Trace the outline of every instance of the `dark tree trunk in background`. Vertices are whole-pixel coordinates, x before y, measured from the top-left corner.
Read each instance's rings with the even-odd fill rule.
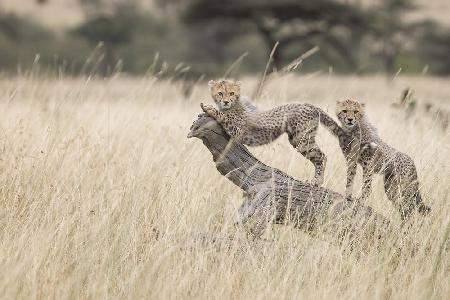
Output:
[[[385,72],[386,72],[388,76],[393,76],[397,71],[395,68],[395,64],[396,56],[397,52],[394,45],[389,45],[390,41],[389,40],[385,40],[384,44],[383,55],[384,64]]]
[[[100,76],[105,77],[111,76],[114,72],[117,63],[116,52],[115,47],[109,43],[105,42],[103,46],[102,57],[100,62],[99,63],[99,68],[98,73],[99,71]]]
[[[273,37],[272,32],[270,29],[266,28],[262,25],[257,24],[257,28],[260,33],[269,53],[270,53],[277,42],[277,40]],[[272,61],[272,65],[277,69],[275,70],[280,70],[282,67],[282,56],[281,49],[282,45],[278,45],[278,46],[274,53],[273,52]]]

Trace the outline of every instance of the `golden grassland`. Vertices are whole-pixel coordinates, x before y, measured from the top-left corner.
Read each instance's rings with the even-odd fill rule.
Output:
[[[422,112],[421,103],[428,101],[439,107],[449,109],[450,86],[447,79],[400,77],[389,83],[384,77],[288,76],[269,80],[257,104],[263,108],[295,100],[310,102],[333,114],[335,101],[350,97],[366,101],[369,116],[385,140],[414,159],[417,167],[424,199],[433,209],[427,218],[414,217],[411,231],[407,236],[395,230],[387,239],[403,241],[391,247],[392,243],[356,253],[288,226],[276,226],[264,237],[274,241],[265,247],[256,247],[249,243],[229,249],[195,241],[192,237],[201,233],[223,236],[234,235],[233,215],[241,202],[241,191],[218,173],[208,151],[199,140],[186,138],[190,125],[200,111],[199,102],[211,102],[206,83],[196,86],[191,96],[184,97],[178,83],[147,78],[133,79],[117,76],[108,80],[54,79],[30,77],[0,79],[0,181],[0,299],[125,298],[171,299],[188,298],[307,298],[448,299],[450,292],[450,261],[449,132],[442,130],[435,118]],[[311,179],[313,166],[292,148],[284,136],[272,144],[249,149],[261,160],[284,171],[300,180]],[[342,194],[345,184],[345,163],[336,139],[320,127],[318,142],[328,157],[325,186]],[[400,217],[384,194],[380,175],[374,182],[374,192],[367,203],[398,226]],[[412,87],[419,102],[418,113],[407,120],[402,112],[391,107],[406,86]],[[257,84],[255,78],[244,78],[244,91],[250,94]],[[357,188],[362,180],[358,169]]]

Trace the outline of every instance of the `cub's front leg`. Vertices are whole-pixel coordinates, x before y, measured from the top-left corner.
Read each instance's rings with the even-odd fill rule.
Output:
[[[356,174],[357,168],[357,163],[356,159],[352,158],[347,158],[347,180],[346,185],[345,196],[346,200],[350,201],[352,200],[353,186],[354,182],[354,178]]]
[[[203,111],[211,117],[213,118],[220,123],[221,123],[225,120],[224,119],[223,113],[222,113],[212,106],[210,105],[204,105],[202,102],[200,105]]]
[[[374,171],[371,164],[369,165],[364,165],[363,168],[363,183],[361,192],[361,196],[359,198],[360,201],[366,200],[370,195],[372,191],[372,183],[373,175]]]

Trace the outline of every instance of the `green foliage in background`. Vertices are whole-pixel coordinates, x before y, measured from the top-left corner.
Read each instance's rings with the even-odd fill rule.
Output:
[[[53,38],[49,32],[33,23],[23,20],[13,15],[0,15],[0,46],[1,50],[0,61],[0,67],[8,69],[17,68],[19,62],[26,64],[33,61],[35,54],[42,50],[47,53],[49,53],[49,43]]]
[[[58,33],[17,16],[0,13],[0,71],[12,72],[31,69],[38,56],[40,66],[51,72],[61,72],[74,75],[97,74],[107,76],[117,71],[138,74],[151,73],[160,76],[198,77],[203,74],[210,76],[221,76],[239,57],[243,58],[230,75],[235,76],[239,73],[259,73],[264,70],[272,48],[278,40],[279,44],[269,71],[279,69],[317,45],[321,49],[299,66],[298,72],[320,71],[324,72],[355,73],[385,72],[392,75],[401,68],[402,72],[417,73],[426,70],[431,74],[450,75],[450,63],[447,56],[450,51],[450,31],[431,22],[409,23],[402,19],[403,13],[416,8],[407,0],[386,0],[372,10],[364,10],[357,6],[331,0],[305,1],[232,0],[225,2],[217,0],[189,0],[173,3],[178,8],[167,14],[142,13],[133,1],[120,2],[109,10],[104,9],[106,1],[80,1],[81,5],[86,5],[86,21],[75,28]]]
[[[440,75],[450,75],[450,31],[435,24],[427,22],[421,25],[421,34],[419,38],[420,43],[420,47],[418,47],[418,56],[422,61],[426,61],[432,73]]]
[[[49,70],[53,72],[57,71],[62,68],[67,72],[71,73],[75,73],[80,70],[91,50],[84,40],[65,36],[58,36],[49,30],[42,27],[35,23],[13,15],[0,15],[0,47],[1,51],[0,60],[0,70],[13,72],[29,70],[34,63],[38,62],[42,64]]]

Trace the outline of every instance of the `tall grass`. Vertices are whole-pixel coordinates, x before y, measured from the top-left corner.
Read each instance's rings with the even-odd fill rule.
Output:
[[[417,97],[448,109],[450,90],[448,80],[431,78],[396,78],[392,84],[379,77],[287,76],[271,78],[265,85],[257,104],[264,108],[294,100],[306,101],[321,107],[333,115],[335,101],[350,97],[366,101],[370,118],[386,141],[412,157],[416,163],[424,199],[433,209],[427,218],[415,217],[411,232],[406,236],[399,232],[392,232],[389,240],[401,240],[400,247],[388,243],[380,248],[366,249],[364,255],[350,253],[341,247],[287,226],[277,226],[265,237],[275,242],[263,247],[254,247],[251,243],[229,249],[195,242],[192,236],[201,233],[223,236],[234,234],[233,215],[241,200],[241,191],[218,173],[208,151],[199,140],[185,139],[190,125],[200,111],[198,103],[210,101],[206,84],[195,87],[191,96],[186,99],[177,83],[150,78],[134,79],[115,77],[109,80],[49,79],[36,77],[0,79],[0,295],[2,299],[120,298],[332,298],[358,299],[363,298],[444,299],[450,296],[449,193],[449,134],[441,129],[435,121],[421,112],[408,120],[390,105],[407,85],[415,89]],[[250,149],[261,160],[301,180],[311,179],[313,166],[291,148],[285,136],[272,144]],[[318,142],[328,157],[325,186],[342,193],[345,186],[345,163],[336,140],[325,129],[320,129]],[[381,177],[377,177],[368,204],[398,225],[400,216],[384,195]],[[244,78],[244,90],[249,94],[258,86],[255,78]]]

